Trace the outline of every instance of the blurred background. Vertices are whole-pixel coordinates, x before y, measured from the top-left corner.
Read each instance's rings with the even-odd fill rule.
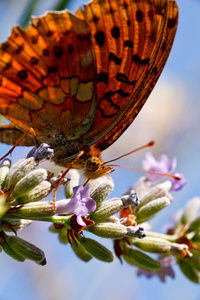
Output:
[[[119,156],[147,143],[151,140],[155,140],[156,144],[151,150],[157,158],[164,152],[171,158],[176,157],[178,162],[177,171],[183,173],[188,181],[187,185],[179,192],[174,193],[174,202],[151,221],[153,231],[163,232],[165,225],[170,223],[172,217],[190,198],[200,195],[200,161],[199,157],[200,149],[200,50],[200,0],[177,0],[180,11],[179,26],[173,47],[167,63],[161,76],[146,104],[134,122],[122,136],[102,154],[104,160],[112,159]],[[59,244],[57,236],[47,231],[49,225],[35,222],[30,227],[24,229],[18,235],[33,243],[45,251],[48,265],[42,267],[28,261],[21,263],[15,261],[2,252],[0,256],[0,299],[4,300],[17,299],[41,300],[68,299],[96,300],[121,299],[144,299],[165,300],[169,299],[198,300],[200,296],[200,289],[199,285],[189,282],[179,270],[177,266],[173,267],[176,275],[176,279],[167,278],[165,285],[156,278],[148,279],[136,276],[136,269],[125,263],[121,264],[117,259],[111,264],[102,263],[94,259],[88,263],[84,263],[77,258],[68,245]],[[67,8],[73,12],[85,2],[81,0],[64,1],[52,0],[47,1],[43,0],[0,0],[0,42],[5,41],[9,35],[12,25],[23,24],[28,24],[30,14],[38,15],[42,14],[47,10]],[[111,196],[122,196],[125,190],[137,181],[144,174],[133,170],[119,168],[112,174],[115,184],[115,189]],[[121,160],[120,164],[139,167],[146,151],[142,151]],[[27,154],[28,149],[18,147],[12,155],[13,163]],[[0,156],[11,148],[8,146],[1,144]],[[112,242],[103,240],[104,245],[112,249]]]

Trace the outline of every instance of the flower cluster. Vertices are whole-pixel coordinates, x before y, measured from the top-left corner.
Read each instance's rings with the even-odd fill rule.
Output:
[[[147,222],[161,210],[170,204],[173,199],[170,191],[179,190],[186,182],[183,176],[179,173],[180,180],[148,173],[143,177],[121,197],[107,199],[113,190],[114,184],[111,178],[103,177],[89,181],[87,185],[79,185],[79,173],[75,170],[70,170],[67,176],[70,180],[63,180],[66,198],[55,202],[42,200],[54,189],[60,180],[62,175],[54,177],[38,166],[41,160],[50,158],[53,154],[52,150],[46,145],[42,145],[38,148],[33,148],[26,158],[22,159],[11,167],[11,162],[7,159],[3,160],[0,167],[0,247],[9,255],[19,261],[30,259],[41,265],[46,263],[45,254],[41,249],[17,236],[17,232],[33,220],[50,222],[49,230],[57,234],[61,243],[70,244],[73,251],[80,259],[86,262],[94,258],[107,262],[112,262],[114,258],[114,253],[91,237],[92,235],[112,239],[115,253],[119,259],[139,268],[138,276],[144,274],[149,277],[156,274],[164,282],[166,274],[173,277],[172,262],[178,263],[184,274],[192,281],[199,282],[200,278],[199,266],[200,262],[200,237],[199,233],[200,223],[200,216],[194,217],[194,213],[200,205],[199,198],[191,201],[174,225],[166,234],[159,234],[148,230]],[[169,160],[164,154],[157,160],[148,152],[143,163],[145,169],[156,172],[169,173],[175,170],[176,160]],[[158,259],[153,258],[146,253],[158,253]]]

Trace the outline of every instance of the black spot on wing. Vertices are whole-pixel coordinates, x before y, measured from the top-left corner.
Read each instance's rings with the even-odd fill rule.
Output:
[[[130,94],[128,93],[124,93],[122,89],[119,89],[113,92],[106,92],[100,101],[98,107],[101,113],[102,117],[107,118],[111,118],[115,116],[119,111],[120,110],[120,106],[114,103],[114,102],[112,99],[113,96],[117,94],[118,94],[122,97],[126,97]]]
[[[123,82],[123,83],[127,83],[129,85],[133,85],[134,86],[136,82],[136,80],[130,81],[129,80],[125,74],[121,73],[117,73],[116,78],[117,80]]]
[[[125,40],[124,43],[124,47],[133,48],[133,42],[129,40]]]
[[[103,82],[108,83],[108,75],[106,73],[102,72],[101,72],[99,73],[98,74],[97,81],[99,82]]]
[[[149,58],[143,59],[142,59],[137,55],[133,55],[132,57],[132,61],[142,65],[145,65],[149,63],[150,59]]]
[[[109,55],[109,61],[113,61],[114,62],[118,65],[120,65],[122,60],[123,59],[118,57],[112,52],[110,52]]]
[[[56,45],[54,48],[54,54],[58,59],[62,58],[63,54],[63,49],[59,46]]]
[[[26,70],[22,70],[17,73],[17,74],[20,79],[23,80],[27,79],[28,75],[27,71]]]
[[[97,33],[96,31],[95,37],[94,35],[96,43],[100,46],[99,47],[103,46],[105,41],[105,36],[103,31],[98,31]]]
[[[111,29],[111,34],[114,39],[118,39],[120,36],[120,32],[119,27],[115,26]]]

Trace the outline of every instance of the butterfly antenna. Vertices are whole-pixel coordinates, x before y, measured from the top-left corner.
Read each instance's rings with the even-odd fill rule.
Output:
[[[131,154],[143,149],[151,147],[155,145],[155,141],[153,141],[149,142],[149,143],[134,150],[132,150],[132,151],[125,154],[109,161],[105,162],[105,164],[118,160]]]
[[[132,169],[137,170],[144,172],[160,175],[170,177],[174,179],[178,180],[182,179],[180,177],[175,175],[164,173],[154,171],[146,170],[143,169],[130,166],[126,166],[120,165],[110,164],[112,162],[120,159],[127,156],[140,150],[154,146],[155,142],[153,141],[152,141],[147,144],[136,149],[121,156],[112,160],[105,162],[105,164],[109,164],[110,167],[120,167]]]

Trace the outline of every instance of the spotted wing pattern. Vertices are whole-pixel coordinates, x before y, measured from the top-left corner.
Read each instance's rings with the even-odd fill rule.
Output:
[[[136,117],[154,86],[167,60],[176,32],[178,20],[178,8],[176,2],[172,0],[94,0],[83,8],[79,8],[75,15],[66,10],[62,12],[49,12],[42,17],[34,18],[27,30],[23,30],[20,26],[14,27],[8,40],[0,46],[0,113],[10,120],[12,124],[0,126],[0,141],[10,144],[15,143],[21,133],[32,127],[35,131],[38,141],[49,143],[55,150],[54,162],[67,166],[80,150],[84,150],[83,162],[93,153],[99,154],[117,139]],[[34,144],[33,138],[27,136],[20,144],[27,145]]]

